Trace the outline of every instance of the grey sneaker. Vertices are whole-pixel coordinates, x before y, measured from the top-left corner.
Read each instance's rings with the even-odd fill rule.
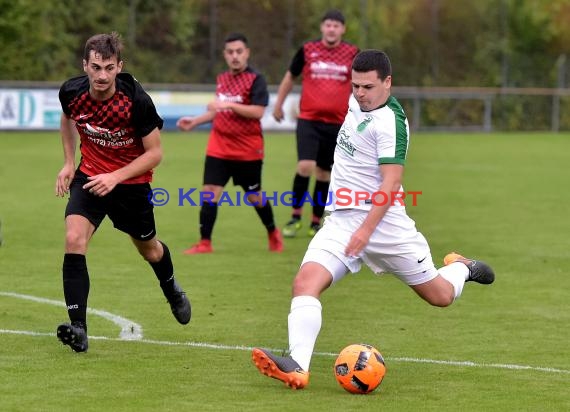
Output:
[[[84,323],[76,321],[73,322],[60,324],[57,329],[57,336],[60,341],[65,345],[69,345],[75,352],[86,352],[88,348],[88,339],[86,331],[86,327]]]
[[[186,324],[189,323],[191,316],[191,305],[185,293],[173,277],[170,280],[161,285],[164,295],[169,303],[173,314],[177,321],[182,324]]]
[[[259,371],[263,374],[269,377],[280,380],[293,389],[301,389],[308,385],[309,379],[309,372],[304,371],[295,360],[288,356],[283,357],[274,355],[270,351],[259,348],[254,348],[252,352],[252,360]]]
[[[469,270],[469,277],[467,281],[473,281],[482,284],[490,284],[494,282],[495,278],[495,274],[493,270],[489,265],[484,262],[478,260],[470,259],[464,257],[454,252],[452,252],[445,256],[444,260],[444,264],[448,265],[455,262],[460,262],[466,265]]]

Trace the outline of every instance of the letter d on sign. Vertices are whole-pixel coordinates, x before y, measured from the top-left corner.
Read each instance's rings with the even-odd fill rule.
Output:
[[[32,124],[34,120],[35,116],[36,108],[35,96],[29,92],[25,91],[20,91],[19,96],[18,124],[20,126],[28,126]]]

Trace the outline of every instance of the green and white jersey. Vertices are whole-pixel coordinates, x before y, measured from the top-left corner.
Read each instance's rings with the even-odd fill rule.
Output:
[[[372,111],[362,112],[355,98],[351,95],[349,101],[349,109],[338,135],[334,158],[328,199],[326,209],[330,211],[345,209],[354,209],[369,210],[372,205],[372,195],[378,191],[382,182],[379,165],[384,164],[405,164],[409,141],[409,124],[403,109],[395,97],[390,96],[384,105]],[[388,211],[406,210],[398,201],[394,202],[390,193],[386,193],[387,201],[393,204]],[[399,192],[404,192],[402,187]]]

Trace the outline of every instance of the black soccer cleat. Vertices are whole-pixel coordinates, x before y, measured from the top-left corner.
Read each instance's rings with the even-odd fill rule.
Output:
[[[86,352],[88,348],[88,339],[85,324],[81,322],[75,321],[73,322],[60,324],[57,329],[57,336],[60,341],[65,345],[69,346],[76,352]]]
[[[494,282],[495,278],[495,274],[493,270],[489,265],[484,262],[478,260],[470,259],[464,257],[454,252],[453,252],[445,256],[444,260],[444,264],[448,265],[455,262],[460,262],[466,265],[469,270],[469,277],[466,281],[473,281],[482,284],[490,284]]]
[[[161,285],[164,295],[170,305],[172,313],[178,322],[182,324],[186,324],[189,323],[191,316],[191,306],[186,294],[178,284],[173,277]]]

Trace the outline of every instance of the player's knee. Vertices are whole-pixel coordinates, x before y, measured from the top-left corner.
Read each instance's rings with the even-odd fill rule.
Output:
[[[453,292],[445,291],[439,291],[423,298],[427,301],[427,302],[433,306],[440,307],[445,307],[449,306],[453,303],[454,299]]]
[[[302,160],[298,162],[297,169],[297,173],[300,175],[304,177],[310,177],[314,171],[316,166],[316,165],[314,161],[306,161]]]
[[[329,182],[330,180],[330,175],[331,175],[330,171],[327,171],[318,167],[317,167],[315,172],[315,176],[318,181]]]
[[[66,232],[65,243],[66,251],[69,253],[85,253],[87,248],[88,238],[82,233],[78,231],[73,230],[69,230]]]
[[[154,263],[158,262],[162,259],[163,253],[162,249],[158,245],[158,240],[155,245],[151,246],[152,245],[145,245],[145,247],[139,247],[138,250],[140,254],[145,260],[150,263]]]
[[[331,281],[328,277],[313,273],[309,270],[302,268],[295,278],[293,282],[292,292],[294,296],[312,296],[319,297],[322,292],[330,286]]]
[[[309,277],[300,272],[298,273],[293,282],[292,290],[293,292],[293,296],[297,296],[308,295],[313,288]]]
[[[143,258],[146,262],[153,263],[159,262],[162,258],[164,253],[168,251],[168,249],[164,250],[162,245],[160,241],[155,237],[149,240],[143,241],[132,238],[134,244],[138,252]]]

